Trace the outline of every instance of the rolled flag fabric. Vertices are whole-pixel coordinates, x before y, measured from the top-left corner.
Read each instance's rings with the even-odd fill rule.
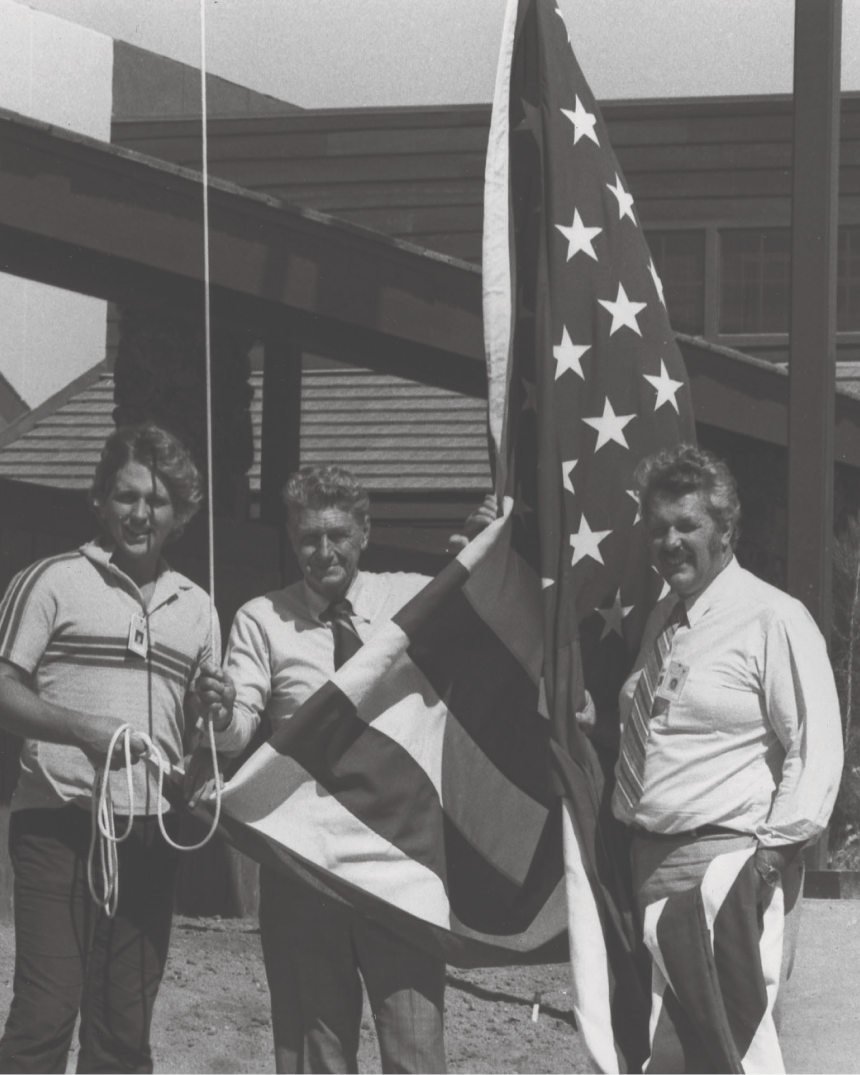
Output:
[[[700,885],[651,904],[645,913],[645,940],[653,958],[652,984],[651,1055],[645,1071],[713,1071],[747,1073],[779,1073],[785,1071],[773,1016],[782,959],[784,915],[782,887],[777,886],[761,918],[756,900],[756,876],[752,859],[754,847],[718,856],[710,864]]]

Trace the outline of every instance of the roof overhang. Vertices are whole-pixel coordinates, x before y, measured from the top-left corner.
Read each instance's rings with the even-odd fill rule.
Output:
[[[476,396],[486,394],[480,268],[320,213],[302,209],[217,179],[210,179],[210,272],[213,311],[259,334],[292,334],[306,350]],[[70,290],[120,302],[153,303],[185,311],[203,307],[203,248],[202,175],[193,171],[0,110],[0,270]],[[696,421],[771,443],[788,445],[788,377],[778,366],[692,337],[678,336],[690,378]],[[860,399],[836,392],[835,459],[860,467]]]
[[[312,210],[301,209],[217,179],[209,179],[209,233],[212,309],[219,314],[260,334],[297,334],[304,346],[335,357],[349,353],[354,361],[480,395],[484,374],[480,269]],[[186,309],[203,308],[204,248],[202,177],[199,173],[5,111],[0,109],[0,270],[70,290],[120,302],[151,303]]]

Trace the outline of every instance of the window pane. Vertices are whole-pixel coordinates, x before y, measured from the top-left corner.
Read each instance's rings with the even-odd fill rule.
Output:
[[[705,291],[704,254],[704,233],[700,231],[670,231],[664,232],[648,231],[646,235],[656,270],[663,284],[664,295],[671,324],[675,330],[694,335],[704,333],[704,295]]]
[[[770,229],[766,230],[736,230],[720,232],[720,332],[728,334],[751,333],[785,333],[789,332],[790,288],[790,229]]]
[[[840,227],[838,241],[837,270],[837,331],[860,331],[860,227]]]

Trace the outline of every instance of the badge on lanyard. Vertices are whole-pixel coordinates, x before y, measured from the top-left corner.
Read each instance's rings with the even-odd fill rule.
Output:
[[[128,650],[132,653],[143,658],[147,658],[149,646],[148,625],[145,617],[138,613],[134,613],[131,618],[127,646]]]
[[[690,667],[679,661],[673,660],[662,670],[655,694],[658,697],[670,702],[679,702],[690,671]]]

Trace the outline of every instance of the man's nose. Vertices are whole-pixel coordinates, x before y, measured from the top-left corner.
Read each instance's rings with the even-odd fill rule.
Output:
[[[131,513],[133,518],[139,520],[144,520],[148,517],[149,509],[147,502],[144,498],[140,498],[132,504],[132,509]]]
[[[316,552],[319,557],[325,559],[329,558],[332,552],[332,547],[330,542],[326,536],[323,536],[318,543]]]
[[[668,530],[664,538],[664,546],[670,548],[677,548],[680,543],[680,534],[673,528]]]

